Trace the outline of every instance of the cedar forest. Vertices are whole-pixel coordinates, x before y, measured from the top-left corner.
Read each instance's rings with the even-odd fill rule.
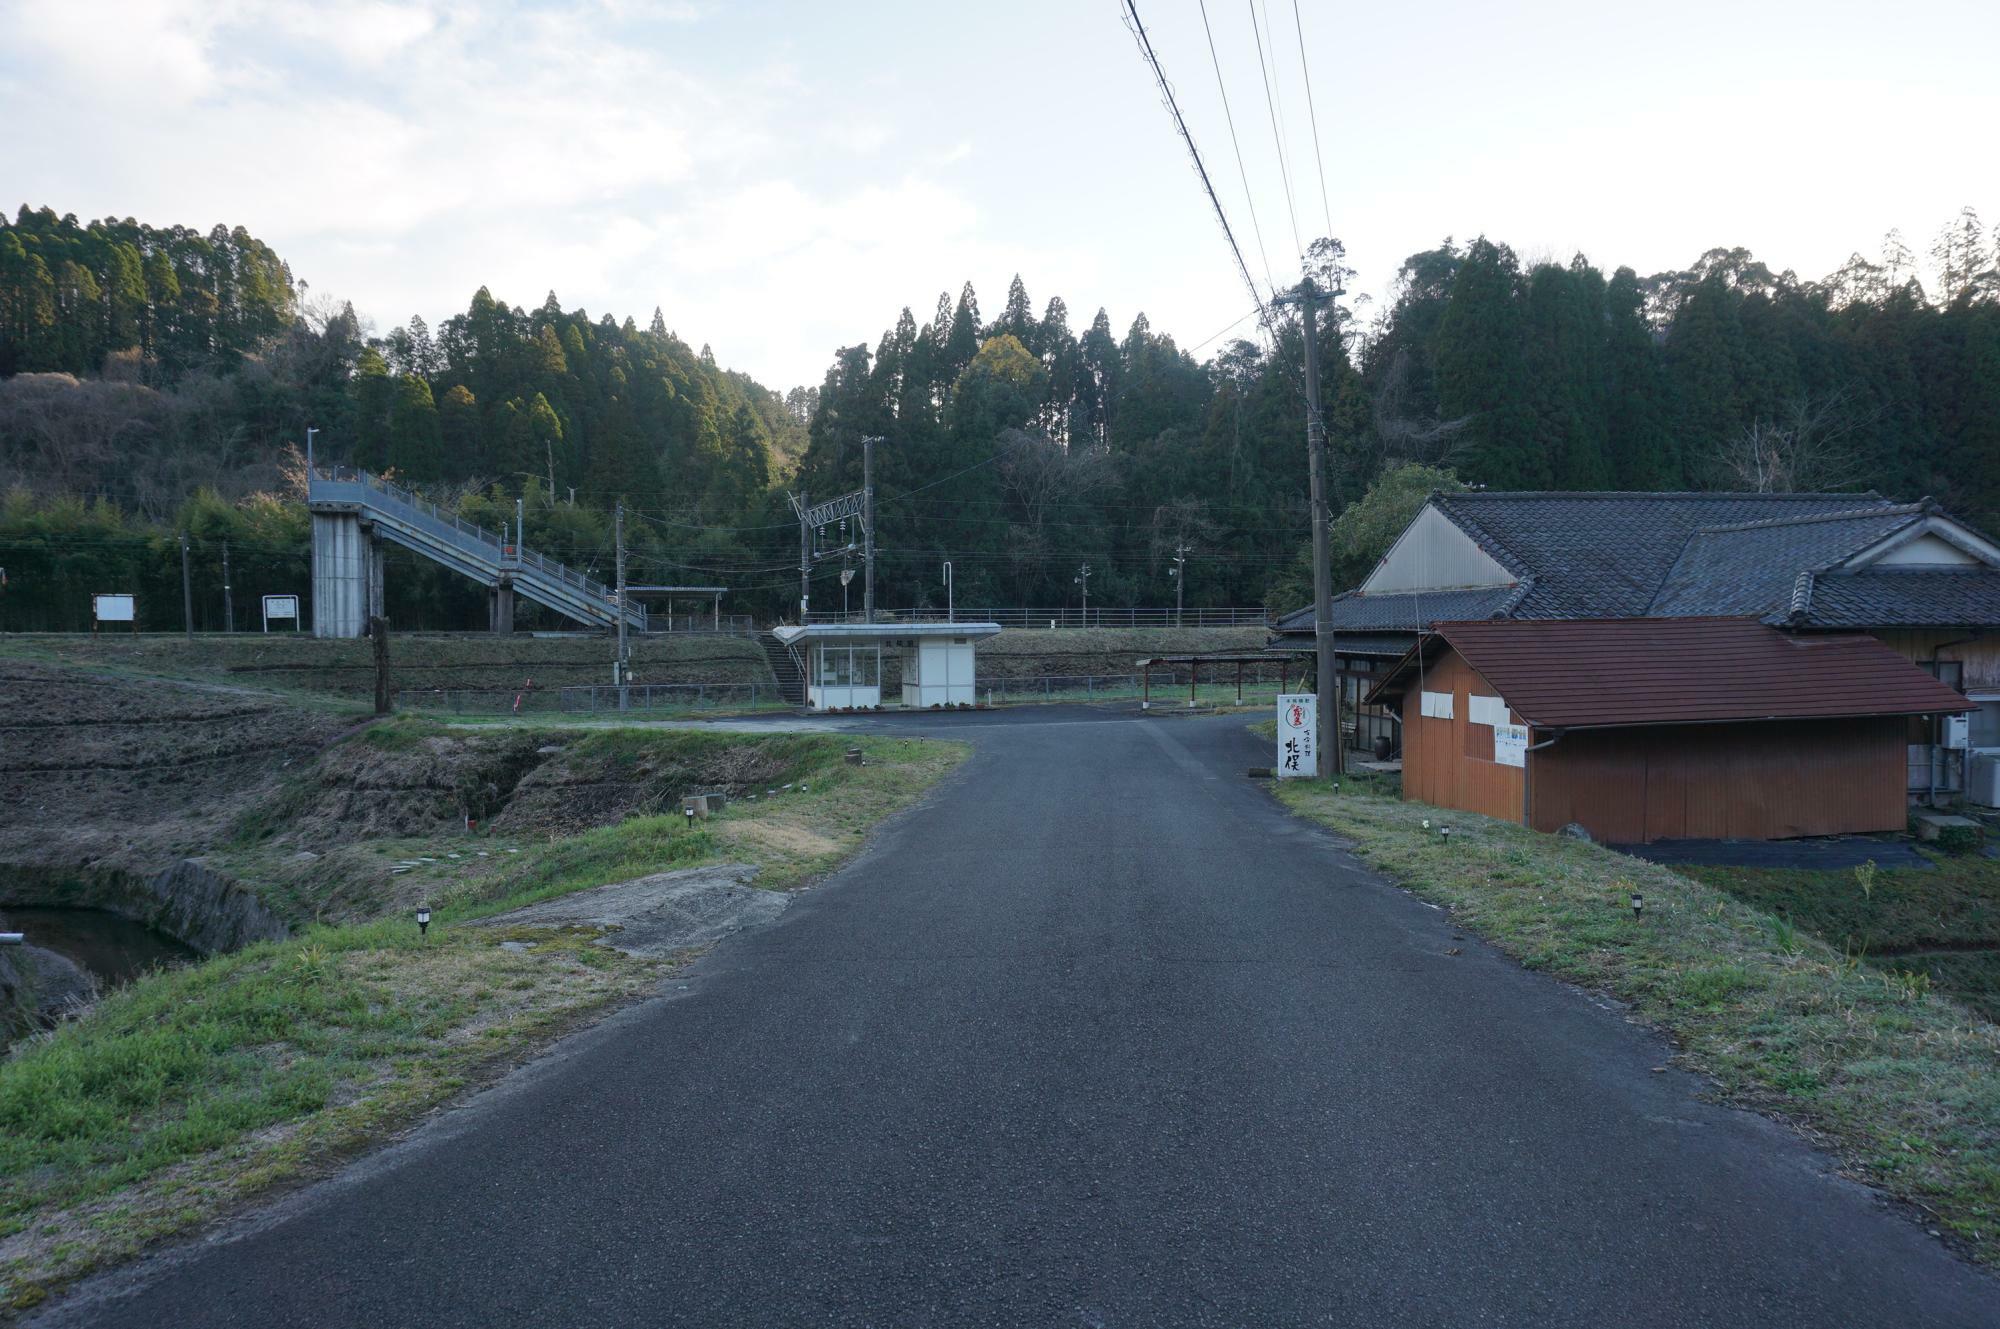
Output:
[[[1173,604],[1174,553],[1184,549],[1187,604],[1297,606],[1309,595],[1302,341],[1294,315],[1253,318],[1186,349],[1139,314],[1121,334],[1102,308],[1080,327],[1060,297],[1036,310],[1019,276],[989,320],[969,283],[921,322],[907,306],[877,342],[837,349],[822,384],[778,393],[690,347],[656,309],[648,322],[563,308],[554,293],[530,310],[480,291],[435,331],[417,317],[377,338],[350,306],[323,299],[247,231],[91,221],[23,207],[0,239],[0,629],[87,629],[92,591],[136,589],[146,629],[181,627],[179,545],[187,538],[198,629],[222,627],[221,551],[229,547],[239,628],[262,593],[305,591],[308,565],[300,447],[313,425],[318,460],[382,471],[496,530],[524,503],[527,544],[604,578],[610,573],[612,505],[624,500],[634,581],[729,585],[728,609],[767,620],[796,613],[798,531],[786,490],[827,498],[860,486],[862,437],[877,436],[878,600],[884,607],[941,604],[940,561],[953,561],[960,606],[1075,606],[1084,563],[1093,606]],[[2000,251],[1967,208],[1919,258],[1897,235],[1820,281],[1772,270],[1741,249],[1712,249],[1686,270],[1653,275],[1523,257],[1484,237],[1410,255],[1384,308],[1338,299],[1319,314],[1338,586],[1353,585],[1430,488],[1875,490],[1907,499],[1929,494],[1988,530],[2000,520]],[[484,593],[440,568],[392,551],[387,612],[397,628],[484,627]],[[1316,243],[1308,267],[1331,290],[1348,277],[1338,242]],[[840,607],[839,563],[815,571],[814,608]]]

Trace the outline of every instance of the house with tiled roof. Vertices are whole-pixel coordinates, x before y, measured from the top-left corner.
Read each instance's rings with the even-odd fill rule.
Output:
[[[1399,739],[1397,717],[1361,703],[1370,686],[1436,623],[1490,619],[1545,620],[1727,616],[1754,618],[1788,633],[1866,632],[1980,704],[1966,732],[1971,747],[2000,749],[2000,545],[1930,502],[1901,503],[1873,494],[1581,493],[1476,491],[1432,496],[1359,587],[1334,597],[1336,660],[1355,741],[1363,747]],[[1910,745],[1912,788],[1962,789],[1965,753],[1913,722]],[[1311,606],[1278,620],[1272,648],[1308,652],[1314,643]]]

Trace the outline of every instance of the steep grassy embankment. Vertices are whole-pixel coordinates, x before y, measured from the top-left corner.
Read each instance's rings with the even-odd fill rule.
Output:
[[[704,730],[460,730],[405,717],[356,729],[353,715],[210,685],[104,676],[11,663],[0,684],[38,699],[8,714],[39,722],[3,749],[0,858],[32,852],[33,872],[0,872],[0,904],[17,888],[84,904],[113,877],[131,886],[153,865],[184,854],[291,925],[294,934],[138,979],[0,1059],[0,1309],[29,1307],[66,1282],[290,1182],[321,1173],[464,1088],[489,1079],[559,1034],[650,988],[686,958],[630,955],[601,946],[595,928],[459,925],[553,896],[675,868],[727,862],[753,865],[759,885],[783,890],[836,865],[886,816],[909,804],[965,755],[960,744],[865,738],[866,766],[844,760],[853,736]],[[682,793],[721,788],[738,795],[721,815],[692,824],[677,811]],[[418,902],[435,910],[427,937],[412,922]]]

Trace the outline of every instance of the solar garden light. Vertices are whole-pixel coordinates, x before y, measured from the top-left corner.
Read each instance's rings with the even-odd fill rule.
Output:
[[[1445,842],[1448,843],[1451,832],[1451,828],[1447,825],[1441,827],[1441,834]]]
[[[427,930],[431,920],[431,911],[428,905],[420,905],[416,911],[416,920],[420,929],[420,938],[427,940]]]
[[[1643,895],[1635,890],[1630,897],[1631,908],[1635,919],[1641,918],[1643,909]]]
[[[685,824],[691,829],[695,816],[695,808],[691,802],[684,806],[684,812],[686,820]]]

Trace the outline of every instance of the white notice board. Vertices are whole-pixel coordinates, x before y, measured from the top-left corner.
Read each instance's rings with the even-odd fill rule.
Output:
[[[271,622],[275,619],[290,619],[298,627],[299,613],[299,603],[298,596],[294,594],[266,594],[262,599],[264,632],[269,632]]]
[[[135,618],[135,597],[131,594],[94,594],[93,601],[95,619],[99,622],[133,622]]]
[[[1525,754],[1528,742],[1528,729],[1526,725],[1514,724],[1499,724],[1494,726],[1494,751],[1496,764],[1518,767],[1525,767]]]
[[[1317,732],[1317,697],[1313,694],[1290,694],[1277,697],[1276,773],[1279,779],[1316,776],[1315,740]]]

